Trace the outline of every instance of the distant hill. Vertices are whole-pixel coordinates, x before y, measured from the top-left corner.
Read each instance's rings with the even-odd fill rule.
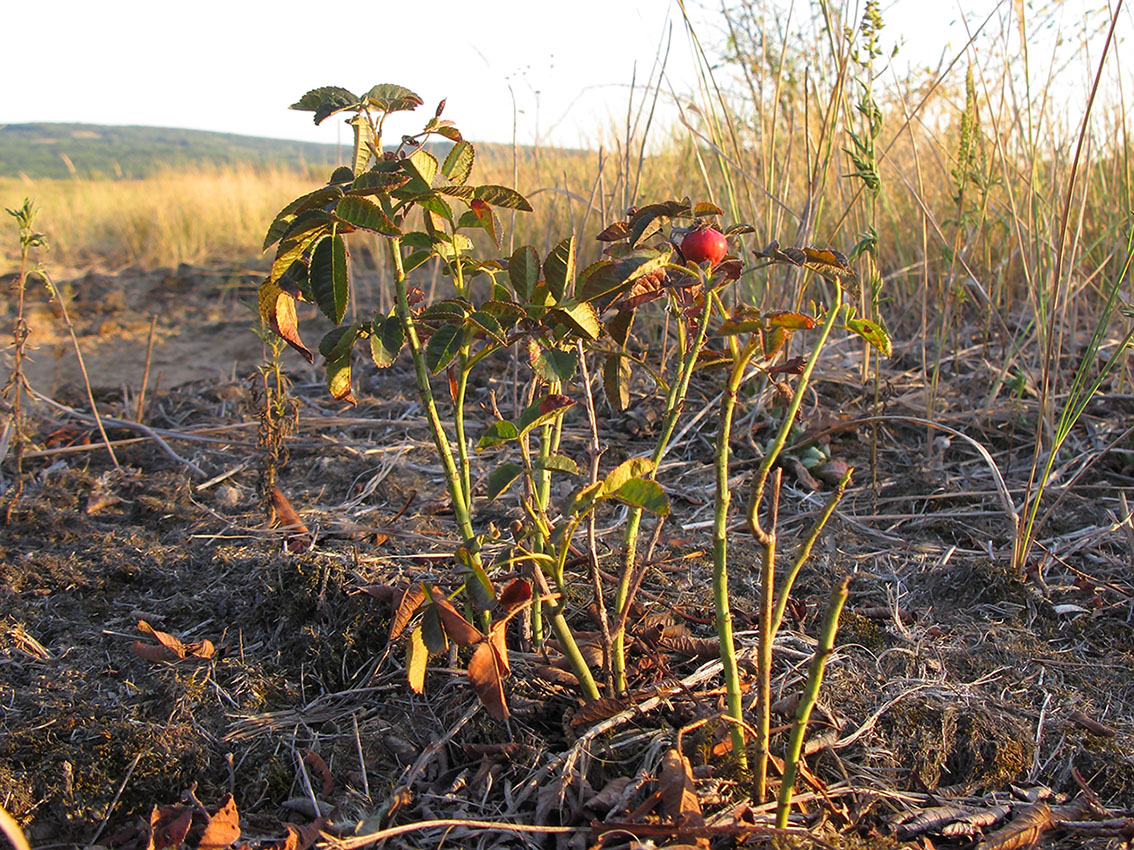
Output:
[[[0,125],[0,177],[17,177],[22,173],[32,178],[66,178],[75,176],[86,179],[142,178],[158,170],[198,165],[249,165],[253,166],[318,167],[339,164],[342,153],[337,145],[292,141],[186,129],[79,124],[31,123]],[[505,145],[478,145],[476,150],[481,158],[496,159],[510,156],[511,148]],[[533,151],[520,149],[521,158],[529,157]]]
[[[204,131],[134,126],[111,126],[76,124],[33,123],[0,126],[0,176],[18,176],[21,172],[33,178],[65,178],[72,176],[87,178],[141,178],[163,168],[210,164],[268,166],[321,166],[339,162],[337,145],[280,140]]]

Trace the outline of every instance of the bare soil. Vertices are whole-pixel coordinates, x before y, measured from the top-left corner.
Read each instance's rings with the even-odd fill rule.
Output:
[[[266,527],[254,388],[264,347],[251,329],[257,276],[251,269],[180,269],[79,276],[68,282],[69,305],[101,414],[134,419],[152,316],[158,316],[143,421],[166,438],[168,451],[137,428],[110,427],[117,468],[84,413],[90,414],[63,323],[39,290],[29,290],[34,389],[57,403],[29,402],[24,492],[0,534],[0,804],[22,824],[34,846],[148,847],[151,812],[193,796],[211,810],[232,793],[245,843],[280,847],[287,822],[343,836],[435,818],[579,827],[576,833],[539,834],[449,825],[402,834],[395,846],[590,847],[607,824],[634,822],[660,845],[684,836],[665,809],[642,807],[679,732],[715,847],[770,840],[751,829],[750,787],[722,745],[720,676],[694,677],[712,657],[697,657],[688,638],[713,638],[710,551],[712,410],[684,434],[662,474],[675,512],[660,532],[633,621],[632,696],[603,710],[587,708],[514,633],[509,723],[493,721],[478,704],[457,657],[434,656],[423,697],[406,687],[404,642],[389,645],[392,605],[402,589],[424,580],[453,588],[454,530],[408,368],[356,368],[357,408],[335,408],[315,371],[287,355],[300,415],[278,483],[315,537],[310,551],[293,552],[285,531]],[[1113,391],[1091,405],[1050,498],[1063,497],[1044,529],[1029,573],[1009,570],[1011,531],[988,466],[966,441],[901,420],[839,428],[822,441],[860,472],[801,576],[777,656],[774,700],[799,693],[831,588],[848,572],[855,576],[814,724],[798,822],[815,836],[797,846],[965,846],[972,837],[902,832],[901,816],[946,804],[984,811],[1002,802],[1018,817],[1039,798],[1056,809],[1088,787],[1114,819],[1134,813],[1134,532],[1120,495],[1134,496],[1130,443],[1102,451],[1134,416],[1131,397]],[[1030,460],[1035,405],[1003,398],[985,410],[973,387],[991,355],[977,347],[947,364],[940,420],[987,447],[1018,501]],[[832,348],[805,423],[814,430],[872,414],[875,390],[858,382],[850,345]],[[739,642],[751,648],[758,596],[755,554],[738,513],[731,571]],[[825,496],[787,471],[781,506],[781,571]],[[604,417],[607,465],[648,447],[656,418],[644,402],[630,415]],[[887,367],[882,413],[918,417],[925,393],[899,354]],[[140,620],[187,643],[211,641],[211,657],[154,661]],[[738,422],[733,462],[739,503],[763,433],[758,416]],[[1119,847],[1122,823],[1105,832],[1048,830],[1044,846]],[[515,383],[507,363],[473,390],[472,404],[510,406]],[[586,738],[592,720],[661,693],[666,699],[602,735]],[[621,515],[600,516],[598,549],[606,572],[617,572]],[[506,529],[518,508],[507,499],[479,507],[478,522]],[[589,582],[580,571],[573,621],[591,631]],[[503,540],[489,550],[498,584],[514,573]],[[582,420],[568,421],[566,449],[582,454],[586,434]],[[714,389],[695,384],[689,416],[713,403]],[[592,799],[613,779],[632,780],[625,794]],[[783,714],[772,751],[782,754],[791,715]],[[626,834],[608,833],[603,847],[626,846]],[[9,485],[15,473],[10,450],[2,471]]]

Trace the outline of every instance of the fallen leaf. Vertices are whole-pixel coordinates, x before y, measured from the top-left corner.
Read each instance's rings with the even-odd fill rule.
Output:
[[[666,812],[673,821],[680,826],[697,828],[705,824],[699,801],[694,790],[691,765],[688,758],[677,750],[670,748],[663,758],[658,781],[658,790]],[[697,838],[697,847],[708,847],[708,838]]]
[[[310,550],[313,544],[313,539],[308,528],[302,521],[288,499],[278,487],[272,487],[272,501],[277,523],[288,532],[285,536],[286,548],[294,554],[301,554]]]
[[[329,795],[333,789],[334,783],[333,777],[329,768],[324,759],[317,753],[311,750],[306,750],[304,754],[304,762],[314,770],[321,777],[321,795],[325,797]]]
[[[1082,711],[1078,710],[1071,713],[1067,718],[1073,723],[1095,735],[1109,738],[1117,736],[1116,730],[1097,721],[1090,717]]]
[[[623,700],[607,697],[600,698],[589,701],[576,711],[570,722],[571,727],[589,726],[616,715],[626,709],[629,705]]]
[[[198,844],[198,850],[222,850],[233,844],[240,836],[239,817],[236,805],[231,795],[226,795],[217,810],[211,815],[210,820]]]
[[[144,620],[139,620],[137,627],[139,631],[152,637],[158,641],[159,646],[137,642],[131,646],[131,650],[140,657],[155,661],[177,660],[193,657],[207,660],[215,655],[215,646],[208,640],[187,644],[171,634],[157,630]]]
[[[426,599],[424,591],[417,585],[406,590],[401,597],[391,625],[389,640],[394,641],[398,638],[410,621],[416,611]]]
[[[1013,850],[1038,845],[1043,833],[1055,827],[1050,807],[1047,803],[1039,802],[1017,812],[1007,825],[987,836],[975,846],[975,850]]]
[[[188,806],[174,805],[160,808],[154,806],[150,819],[150,850],[163,850],[170,847],[177,847],[184,842],[192,823],[193,809]]]

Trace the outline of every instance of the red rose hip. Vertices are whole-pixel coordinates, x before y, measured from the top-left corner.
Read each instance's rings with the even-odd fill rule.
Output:
[[[728,245],[726,237],[719,231],[713,228],[705,228],[689,232],[683,239],[680,246],[682,254],[686,260],[699,264],[709,261],[710,267],[714,267],[727,253]]]

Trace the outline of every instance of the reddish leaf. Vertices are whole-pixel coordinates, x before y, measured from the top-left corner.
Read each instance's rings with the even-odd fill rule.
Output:
[[[231,795],[226,795],[218,808],[212,815],[198,844],[198,850],[222,850],[233,844],[240,836],[239,817],[235,803]]]
[[[781,364],[771,367],[767,370],[769,375],[774,376],[780,374],[784,374],[801,375],[805,365],[805,358],[799,356],[785,361]]]
[[[304,762],[316,772],[321,777],[321,795],[325,797],[329,795],[333,789],[334,783],[333,777],[329,768],[324,759],[317,753],[311,750],[305,750],[304,755]]]
[[[320,830],[327,824],[326,819],[320,817],[303,828],[289,823],[285,824],[288,834],[280,846],[279,850],[309,850],[319,838]]]
[[[313,363],[314,358],[312,353],[302,342],[299,335],[294,297],[285,292],[276,282],[266,279],[261,285],[259,292],[258,303],[261,317],[270,328],[303,356],[309,363]]]
[[[668,815],[677,823],[684,826],[702,826],[704,821],[699,800],[693,789],[693,779],[691,765],[688,758],[675,749],[670,749],[663,758],[658,784],[658,790]]]
[[[177,847],[184,842],[192,823],[193,808],[188,806],[173,805],[161,808],[154,806],[150,819],[150,828],[151,832],[150,847],[154,850],[163,850],[170,847]]]
[[[181,640],[170,634],[156,630],[145,621],[141,619],[137,626],[138,630],[154,638],[159,642],[160,646],[149,645],[138,642],[132,646],[132,651],[144,658],[151,660],[166,660],[183,659],[191,656],[203,659],[210,659],[215,653],[215,646],[208,640],[190,644],[185,644]]]
[[[288,550],[294,554],[300,554],[309,550],[313,544],[313,539],[308,529],[292,506],[290,502],[278,487],[272,487],[272,501],[278,523],[289,532],[285,537]]]
[[[515,579],[504,588],[499,597],[499,603],[510,615],[516,608],[521,608],[532,599],[532,586],[524,579]]]
[[[469,646],[482,641],[485,635],[469,623],[450,603],[443,592],[436,588],[432,588],[431,593],[434,605],[449,638],[461,646]]]
[[[771,327],[781,327],[793,330],[813,329],[817,324],[815,319],[805,314],[787,311],[771,311],[765,317]]]
[[[602,231],[595,237],[597,241],[612,242],[619,241],[628,237],[630,233],[630,227],[629,223],[620,221],[610,225]]]
[[[418,585],[405,591],[401,597],[391,625],[389,640],[394,641],[398,638],[410,621],[414,614],[426,598],[424,592]]]
[[[468,677],[478,696],[490,714],[497,719],[502,721],[510,717],[503,691],[503,673],[499,666],[497,652],[489,642],[485,641],[478,644],[468,667]]]
[[[624,700],[607,697],[602,697],[589,701],[577,710],[569,722],[572,727],[590,726],[616,715],[626,709],[628,705]]]

